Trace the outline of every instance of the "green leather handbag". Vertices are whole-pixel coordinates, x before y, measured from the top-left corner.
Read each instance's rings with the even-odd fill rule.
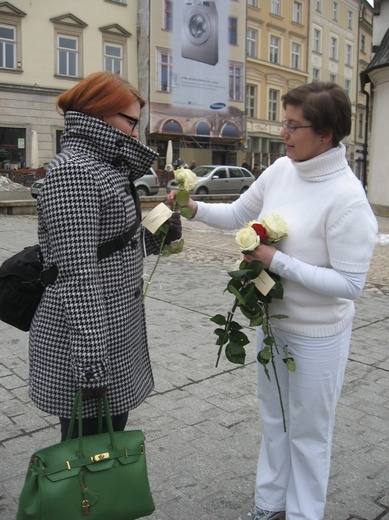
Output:
[[[114,432],[107,399],[106,397],[100,401],[99,420],[102,416],[101,403],[103,401],[109,432],[83,437],[82,432],[82,421],[78,420],[78,438],[67,440],[35,452],[31,459],[19,501],[17,520],[81,520],[88,516],[92,520],[131,520],[150,515],[155,509],[149,485],[146,462],[145,447],[145,437],[142,431],[138,430]],[[76,416],[82,418],[82,394],[78,392],[74,404],[69,429],[69,434],[73,431]]]

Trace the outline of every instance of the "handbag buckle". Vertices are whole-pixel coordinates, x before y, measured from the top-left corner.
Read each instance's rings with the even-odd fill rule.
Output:
[[[110,452],[103,452],[105,453],[96,454],[98,455],[91,456],[91,461],[94,462],[98,462],[109,459],[110,458],[109,453]]]
[[[81,505],[82,513],[85,517],[86,516],[90,514],[90,504],[88,500],[83,500]]]

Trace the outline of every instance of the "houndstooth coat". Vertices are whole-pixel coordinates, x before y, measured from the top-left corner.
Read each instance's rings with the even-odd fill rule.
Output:
[[[142,302],[143,240],[140,233],[145,233],[146,254],[159,252],[160,239],[139,228],[132,242],[125,248],[98,262],[97,247],[130,229],[136,218],[136,210],[129,183],[146,173],[158,154],[141,143],[102,121],[78,112],[67,112],[65,119],[65,130],[62,136],[62,152],[51,162],[38,202],[38,233],[44,259],[44,269],[55,263],[60,272],[55,283],[47,287],[32,323],[30,334],[30,396],[37,407],[46,412],[62,417],[70,417],[76,389],[106,386],[112,415],[123,413],[138,406],[154,387],[147,342],[144,309]],[[83,417],[96,416],[96,400],[84,402]]]

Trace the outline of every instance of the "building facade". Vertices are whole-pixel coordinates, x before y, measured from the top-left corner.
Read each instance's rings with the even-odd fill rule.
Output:
[[[246,147],[247,160],[251,166],[257,165],[260,169],[267,167],[285,152],[283,141],[279,136],[283,118],[282,95],[293,88],[306,83],[308,77],[307,66],[309,47],[309,0],[292,1],[270,0],[248,0],[247,4],[246,83],[246,112],[247,122]]]
[[[56,112],[55,101],[60,93],[70,88],[87,75],[95,71],[106,70],[121,74],[136,84],[138,75],[137,62],[137,6],[132,3],[109,0],[66,0],[43,0],[28,2],[21,0],[0,3],[0,171],[11,173],[15,170],[35,166],[37,152],[33,147],[38,146],[38,167],[50,161],[59,148],[59,140],[63,125],[63,118]]]
[[[282,95],[296,86],[315,80],[336,81],[348,91],[353,105],[353,132],[346,142],[349,161],[357,176],[366,183],[367,104],[370,86],[362,93],[358,75],[369,64],[372,35],[372,8],[366,0],[187,0],[66,0],[42,0],[36,1],[13,0],[0,3],[0,173],[33,166],[44,166],[58,150],[64,120],[54,107],[58,95],[92,72],[107,70],[123,75],[138,87],[148,102],[141,116],[140,139],[160,153],[154,169],[164,173],[168,141],[173,142],[173,160],[183,159],[189,164],[241,164],[244,160],[252,167],[265,168],[285,153],[279,134],[283,117]]]
[[[371,61],[361,73],[361,82],[365,90],[371,88],[371,94],[369,106],[370,121],[366,160],[369,172],[367,185],[369,200],[376,215],[389,217],[389,171],[385,154],[386,147],[389,139],[389,128],[387,123],[389,118],[389,0],[375,0],[374,5],[373,52]]]

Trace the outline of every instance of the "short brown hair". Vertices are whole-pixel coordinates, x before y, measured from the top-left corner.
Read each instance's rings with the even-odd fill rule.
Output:
[[[102,117],[120,112],[125,109],[135,101],[139,102],[141,109],[145,104],[145,100],[134,86],[125,79],[115,74],[107,72],[97,72],[89,75],[72,88],[59,96],[56,105],[59,112],[65,115],[67,111],[77,111],[95,117]]]
[[[332,134],[332,143],[334,147],[339,145],[340,141],[351,132],[351,104],[346,91],[336,84],[323,82],[313,82],[297,87],[282,97],[283,107],[285,109],[287,105],[297,106],[301,106],[304,118],[312,124],[313,129],[317,134],[322,135]]]

